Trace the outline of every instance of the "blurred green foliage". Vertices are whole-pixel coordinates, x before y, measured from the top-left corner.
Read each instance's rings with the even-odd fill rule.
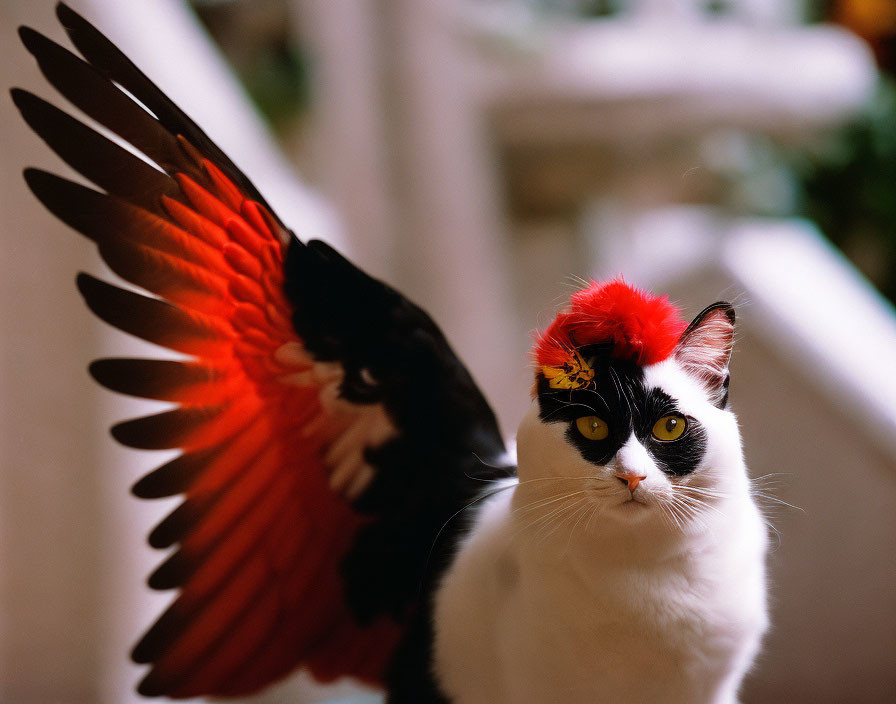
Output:
[[[278,0],[189,0],[191,6],[199,19],[226,57],[251,99],[262,114],[276,130],[289,125],[308,108],[310,101],[310,76],[309,57],[296,39],[289,4]]]
[[[896,302],[896,80],[886,75],[881,80],[875,96],[863,114],[816,147],[806,149],[790,157],[797,184],[797,208],[799,213],[816,222],[824,233],[851,258],[891,301]]]
[[[309,62],[305,54],[297,44],[287,41],[280,41],[272,44],[257,52],[250,63],[237,71],[250,96],[264,116],[276,127],[291,118],[308,107],[310,90],[309,69]]]

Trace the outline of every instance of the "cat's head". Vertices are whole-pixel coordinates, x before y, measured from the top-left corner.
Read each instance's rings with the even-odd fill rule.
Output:
[[[713,303],[687,325],[666,298],[655,297],[618,281],[593,285],[573,296],[570,310],[560,314],[535,344],[536,374],[533,404],[519,428],[518,443],[521,506],[553,523],[564,520],[590,526],[592,513],[602,526],[616,524],[624,530],[635,524],[673,532],[698,528],[707,522],[700,520],[723,498],[744,492],[746,479],[742,461],[740,439],[734,416],[728,410],[728,364],[732,349],[735,314],[729,303]]]

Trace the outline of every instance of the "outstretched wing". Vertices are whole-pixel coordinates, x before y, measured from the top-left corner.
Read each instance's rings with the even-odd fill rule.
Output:
[[[17,88],[12,97],[28,123],[60,157],[102,190],[95,190],[39,170],[26,170],[27,184],[51,212],[94,242],[113,272],[153,295],[145,296],[81,274],[77,285],[92,311],[112,326],[185,355],[186,359],[104,359],[90,366],[95,379],[114,391],[176,403],[172,410],[116,425],[112,434],[127,446],[149,449],[180,448],[183,453],[138,481],[133,491],[143,499],[184,494],[184,500],[149,536],[153,547],[179,547],[149,578],[151,588],[181,590],[177,598],[134,648],[134,660],[153,665],[139,687],[146,696],[236,695],[254,691],[304,663],[321,680],[348,674],[373,683],[395,678],[397,647],[427,606],[427,591],[447,558],[436,538],[447,521],[477,495],[484,459],[498,457],[504,449],[492,411],[430,317],[392,289],[369,277],[322,242],[301,243],[279,221],[253,186],[221,150],[103,35],[62,4],[56,13],[84,60],[27,27],[19,33],[50,83],[80,110],[145,156],[151,164],[41,99]]]

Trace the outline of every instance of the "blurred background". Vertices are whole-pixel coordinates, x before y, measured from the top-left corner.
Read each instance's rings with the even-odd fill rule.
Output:
[[[743,689],[743,702],[896,702],[896,164],[896,2],[890,0],[192,0],[79,0],[71,3],[111,37],[232,156],[299,236],[327,238],[373,274],[389,281],[433,313],[495,406],[510,438],[528,403],[531,331],[546,325],[580,280],[624,274],[630,282],[672,295],[689,317],[719,298],[737,303],[739,324],[731,393],[760,502],[769,518],[772,622],[765,650]],[[126,661],[129,648],[171,596],[148,593],[142,580],[161,557],[144,545],[144,535],[172,504],[137,502],[128,486],[164,456],[118,449],[103,431],[113,421],[153,409],[95,389],[84,370],[90,358],[147,351],[95,321],[77,297],[72,278],[78,269],[104,274],[91,246],[54,221],[26,191],[19,172],[26,164],[66,171],[20,120],[10,101],[1,101],[0,118],[0,669],[0,703],[132,703],[140,669]],[[14,35],[23,22],[62,41],[50,1],[0,0],[0,72],[5,86],[20,85],[60,103]],[[301,676],[252,701],[299,702],[358,696],[350,685],[318,690]]]

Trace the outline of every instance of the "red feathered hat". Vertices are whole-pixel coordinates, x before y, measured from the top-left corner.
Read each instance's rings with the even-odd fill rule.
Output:
[[[630,359],[642,366],[658,363],[670,356],[687,324],[679,316],[679,309],[669,302],[668,296],[659,297],[629,285],[620,278],[602,283],[594,282],[586,288],[572,295],[569,309],[559,314],[546,330],[537,337],[533,352],[538,365],[556,368],[581,365],[582,361],[575,351],[589,345],[613,343],[612,357]]]

